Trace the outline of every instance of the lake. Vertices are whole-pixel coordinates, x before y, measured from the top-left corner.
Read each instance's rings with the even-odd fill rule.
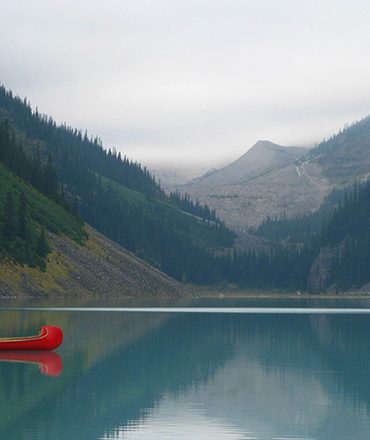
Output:
[[[133,301],[106,304],[104,310],[95,309],[101,305],[87,300],[74,303],[32,301],[22,302],[3,301],[0,305],[0,336],[36,334],[42,324],[60,325],[66,336],[62,347],[53,354],[18,354],[0,353],[0,438],[23,440],[95,439],[160,440],[175,439],[198,440],[272,440],[304,439],[331,440],[364,440],[370,438],[370,329],[369,300],[215,300],[193,302]]]

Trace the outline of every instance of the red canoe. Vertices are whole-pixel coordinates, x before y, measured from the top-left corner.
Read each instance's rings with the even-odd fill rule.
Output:
[[[0,338],[0,350],[49,350],[47,351],[53,350],[59,347],[63,340],[63,332],[59,327],[55,326],[42,326],[39,334],[35,336],[22,337],[6,338]]]

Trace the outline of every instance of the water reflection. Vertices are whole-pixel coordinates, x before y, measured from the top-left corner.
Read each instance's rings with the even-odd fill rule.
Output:
[[[126,439],[130,440],[143,439],[262,439],[292,438],[326,440],[368,439],[370,435],[370,351],[368,340],[370,325],[368,316],[300,315],[189,315],[137,313],[1,312],[0,331],[5,334],[23,331],[25,335],[45,322],[64,327],[65,341],[60,351],[64,360],[64,373],[52,380],[41,375],[31,365],[0,363],[0,437],[11,439]]]
[[[38,365],[42,374],[49,376],[58,376],[62,373],[63,369],[63,363],[62,358],[58,354],[53,352],[37,351],[0,351],[0,362],[20,363],[29,364],[33,364]]]

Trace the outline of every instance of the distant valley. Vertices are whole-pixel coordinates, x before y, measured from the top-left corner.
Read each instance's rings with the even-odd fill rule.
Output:
[[[204,174],[208,171],[208,167],[203,166],[190,165],[186,167],[168,166],[149,167],[150,172],[154,175],[156,180],[160,185],[166,192],[170,192],[174,190],[178,187],[186,184],[190,182],[199,176]]]

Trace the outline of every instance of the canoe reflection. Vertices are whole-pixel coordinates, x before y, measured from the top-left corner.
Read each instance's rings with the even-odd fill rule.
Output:
[[[0,351],[0,362],[15,362],[31,364],[35,364],[39,366],[42,374],[50,376],[58,376],[62,373],[63,369],[63,361],[61,357],[57,354],[53,352],[37,351],[31,351],[27,352],[23,351]]]

